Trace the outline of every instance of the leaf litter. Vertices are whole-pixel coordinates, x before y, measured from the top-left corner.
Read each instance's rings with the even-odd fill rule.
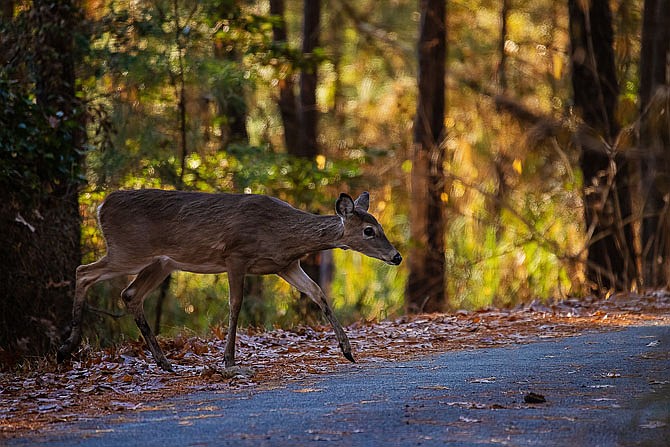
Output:
[[[244,329],[238,331],[237,362],[240,367],[231,373],[223,366],[226,327],[214,327],[209,338],[185,335],[159,340],[175,371],[167,374],[154,364],[142,339],[102,350],[95,350],[84,344],[68,365],[56,365],[52,359],[36,367],[0,372],[0,437],[17,436],[31,430],[45,429],[54,424],[118,413],[152,409],[162,400],[200,390],[220,390],[269,389],[286,386],[289,381],[332,372],[341,364],[348,363],[342,356],[330,328],[300,326],[290,330],[278,329],[267,331]],[[578,335],[588,331],[609,330],[633,325],[670,323],[670,293],[655,292],[650,294],[615,294],[606,299],[570,299],[553,304],[533,303],[514,309],[490,309],[474,312],[461,311],[451,314],[426,314],[376,322],[357,322],[347,328],[357,362],[371,364],[387,361],[401,361],[435,353],[501,346]],[[494,382],[494,376],[470,380],[482,384]],[[316,392],[320,390],[304,388],[296,392]],[[647,340],[643,345],[656,346]]]

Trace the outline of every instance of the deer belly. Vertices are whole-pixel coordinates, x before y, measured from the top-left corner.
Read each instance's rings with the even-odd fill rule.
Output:
[[[181,262],[171,258],[173,263],[177,270],[194,273],[205,274],[212,274],[223,273],[227,271],[225,264],[221,263],[197,263]]]
[[[249,265],[247,270],[249,274],[262,275],[270,274],[274,274],[284,270],[291,264],[292,260],[291,261],[272,259],[274,258],[261,258],[256,260],[250,265]]]

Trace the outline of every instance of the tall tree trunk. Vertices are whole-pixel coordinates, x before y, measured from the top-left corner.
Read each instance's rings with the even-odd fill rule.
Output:
[[[40,355],[61,342],[62,332],[70,320],[76,268],[80,261],[80,222],[78,196],[80,153],[85,137],[82,124],[83,110],[75,95],[74,38],[77,10],[71,1],[52,2],[43,0],[35,0],[30,13],[32,30],[31,67],[36,81],[34,94],[41,113],[54,131],[52,138],[36,142],[38,150],[56,160],[51,168],[44,167],[34,191],[27,198],[25,190],[8,190],[0,205],[0,231],[3,235],[0,251],[0,346],[20,354]]]
[[[330,14],[328,25],[329,57],[332,67],[334,78],[333,82],[332,105],[329,110],[329,114],[334,118],[337,128],[344,130],[346,123],[345,105],[346,99],[343,90],[342,75],[349,67],[342,64],[343,59],[345,40],[344,31],[346,28],[345,15],[338,12]]]
[[[313,161],[318,153],[317,137],[318,121],[318,111],[316,99],[316,90],[318,79],[318,61],[314,53],[319,44],[321,16],[321,0],[304,0],[303,19],[302,54],[303,60],[300,77],[299,107],[299,140],[295,142],[296,146],[287,146],[287,153]],[[315,316],[319,315],[318,307],[305,294],[301,293],[301,299],[295,303],[294,309],[301,321],[314,322]],[[320,262],[321,258],[320,253],[305,256],[301,261],[303,269],[311,279],[320,285]],[[286,92],[287,101],[286,105],[289,106],[290,95]],[[285,128],[285,133],[290,130]]]
[[[406,297],[406,307],[409,312],[433,312],[443,310],[446,301],[444,243],[445,229],[444,207],[441,199],[444,189],[443,154],[441,144],[444,139],[446,40],[446,0],[422,0],[420,4],[421,15],[418,54],[419,71],[418,78],[419,95],[414,127],[413,164],[411,176],[411,194],[410,209],[412,248],[409,258],[409,274]]]
[[[300,119],[297,101],[294,91],[293,70],[291,69],[285,74],[285,78],[279,79],[279,92],[278,105],[284,129],[284,141],[287,152],[293,154],[298,152],[301,142]],[[276,22],[273,22],[273,38],[275,45],[283,50],[287,48],[288,43],[285,18],[285,5],[284,0],[270,0],[270,14],[276,17]]]
[[[508,164],[509,158],[501,150],[494,155],[493,165],[496,182],[496,190],[494,195],[489,201],[488,207],[495,227],[496,241],[499,240],[502,234],[502,205],[508,190],[507,177],[504,167]],[[505,46],[507,39],[508,18],[510,10],[510,0],[502,0],[502,4],[500,14],[500,22],[499,61],[497,69],[498,90],[500,95],[506,95],[508,86],[506,64],[507,59]]]
[[[304,0],[303,34],[302,53],[305,60],[300,79],[300,86],[301,122],[303,134],[302,142],[294,155],[312,159],[318,154],[317,138],[318,122],[318,111],[316,97],[316,90],[318,78],[318,61],[314,53],[319,44],[321,5],[321,0]]]
[[[247,127],[247,105],[244,93],[244,86],[242,82],[237,81],[232,92],[229,84],[231,80],[221,80],[213,85],[213,91],[216,102],[218,116],[226,118],[221,120],[220,129],[222,137],[220,147],[222,151],[226,151],[230,143],[239,143],[248,146],[249,138]],[[214,41],[213,56],[222,65],[233,65],[237,67],[242,66],[242,58],[234,40],[227,37],[217,36]],[[216,9],[217,20],[229,20],[241,15],[240,5],[235,2],[221,2]]]
[[[14,1],[12,0],[3,0],[2,3],[2,7],[0,11],[1,17],[4,20],[11,20],[13,16],[14,10]]]
[[[180,18],[179,7],[179,0],[174,0],[172,5],[173,9],[175,25],[175,30],[174,39],[177,51],[177,73],[171,73],[177,100],[179,131],[179,147],[180,169],[176,187],[181,190],[184,186],[184,179],[186,164],[186,159],[188,155],[187,134],[186,88],[184,60],[183,29]]]
[[[619,128],[615,116],[619,90],[616,75],[614,60],[612,18],[608,0],[593,0],[589,2],[578,0],[569,0],[572,82],[575,107],[583,122],[575,138],[581,152],[580,166],[584,177],[583,193],[585,212],[585,227],[590,239],[588,250],[586,273],[587,279],[596,293],[603,293],[609,290],[629,290],[637,277],[631,220],[632,212],[630,189],[630,165],[623,155],[612,151]]]
[[[642,226],[643,268],[644,286],[649,287],[663,287],[670,283],[670,218],[668,211],[670,204],[670,32],[670,0],[645,0],[644,7],[640,69],[640,92],[641,122],[639,136],[639,146],[642,151],[642,191],[645,202]]]
[[[229,92],[227,87],[222,88],[218,84],[214,87],[219,117],[225,117],[220,126],[221,136],[221,150],[225,151],[231,143],[236,143],[244,145],[249,145],[249,137],[247,127],[247,105],[244,96],[244,85],[239,85],[235,92]],[[223,53],[215,52],[215,57],[221,60],[221,63],[232,63],[237,65],[241,64],[241,58],[236,49],[232,49]]]

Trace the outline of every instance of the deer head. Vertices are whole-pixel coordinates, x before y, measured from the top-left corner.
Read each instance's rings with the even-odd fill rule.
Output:
[[[337,214],[342,220],[344,227],[344,231],[341,248],[354,250],[392,265],[400,265],[402,257],[396,248],[390,243],[378,221],[368,212],[369,206],[369,192],[363,192],[355,201],[347,194],[341,193],[335,205]]]

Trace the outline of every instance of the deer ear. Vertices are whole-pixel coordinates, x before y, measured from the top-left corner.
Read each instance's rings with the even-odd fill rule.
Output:
[[[363,210],[367,212],[369,208],[369,193],[365,190],[354,202],[355,206],[362,208]]]
[[[352,215],[356,206],[352,198],[348,195],[342,192],[336,202],[335,208],[338,215],[343,218],[347,218]]]

